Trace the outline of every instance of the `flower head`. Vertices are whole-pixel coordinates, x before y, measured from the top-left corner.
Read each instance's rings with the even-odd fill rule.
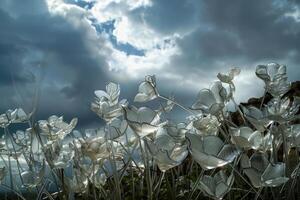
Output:
[[[199,163],[202,168],[206,170],[211,169],[212,169],[223,166],[233,161],[239,153],[239,151],[233,146],[229,144],[224,144],[222,140],[219,137],[211,135],[209,136],[202,136],[194,134],[187,133],[186,136],[188,140],[189,144],[189,150],[195,161]]]
[[[204,89],[200,91],[197,98],[195,103],[192,106],[193,109],[202,111],[205,113],[215,115],[222,111],[225,106],[225,104],[228,100],[227,90],[223,87],[221,81],[217,81],[213,83],[213,85],[209,88],[211,89]]]
[[[146,76],[144,81],[140,84],[138,90],[138,94],[135,96],[134,101],[137,102],[146,102],[154,99],[158,97],[158,93],[156,89],[156,81],[155,76]]]
[[[93,112],[94,112],[100,117],[106,121],[110,121],[113,119],[122,115],[122,106],[127,106],[128,102],[124,99],[119,102],[120,89],[119,85],[111,82],[106,87],[106,91],[100,90],[95,91],[95,97],[96,95],[95,101],[91,104],[91,108]]]
[[[290,88],[290,84],[287,80],[286,66],[277,64],[278,63],[270,63],[266,65],[258,65],[256,69],[256,75],[265,82],[266,91],[268,91],[272,96],[277,97],[284,95]]]
[[[251,182],[253,186],[257,188],[266,186],[269,187],[275,187],[280,185],[288,181],[288,179],[285,175],[285,163],[281,163],[281,162],[274,164],[271,163],[268,159],[265,153],[262,153],[256,152],[249,159],[247,155],[243,154],[241,160],[241,165],[245,174],[247,175]]]
[[[228,177],[223,170],[221,170],[213,176],[204,175],[201,179],[199,185],[196,186],[203,191],[206,195],[215,199],[221,199],[229,192],[234,181],[234,176],[232,172]]]

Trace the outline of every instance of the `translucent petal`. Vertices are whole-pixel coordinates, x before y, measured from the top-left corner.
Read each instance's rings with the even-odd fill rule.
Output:
[[[203,149],[206,154],[211,155],[217,156],[221,149],[224,144],[222,140],[219,137],[215,136],[205,136],[203,139]]]
[[[167,126],[166,125],[167,134],[171,136],[172,138],[178,142],[185,140],[185,134],[187,130],[186,128],[186,124],[184,123],[180,123],[177,125],[173,124],[169,122]]]
[[[229,188],[230,189],[225,183],[221,182],[222,183],[217,184],[216,188],[215,191],[216,189],[215,195],[216,197],[221,198],[228,192],[229,192]]]
[[[270,76],[268,75],[267,66],[263,65],[258,65],[256,68],[256,75],[260,78],[264,80],[270,80]]]
[[[241,70],[240,68],[235,67],[231,69],[229,73],[229,74],[231,77],[238,76],[240,74]]]
[[[274,165],[270,164],[268,166],[262,175],[262,177],[261,178],[265,185],[269,186],[274,187],[278,186],[288,181],[289,180],[286,176],[285,178],[285,163],[278,163]]]
[[[149,96],[145,94],[141,93],[139,93],[135,96],[134,101],[135,102],[146,102],[151,100],[153,99],[149,98]]]
[[[251,167],[251,163],[249,158],[246,154],[242,154],[240,161],[241,168],[245,169],[246,168],[250,168]]]
[[[94,92],[95,96],[100,99],[103,97],[107,98],[108,99],[109,99],[109,95],[104,91],[102,90],[97,90],[95,91]]]
[[[225,99],[226,101],[227,96],[227,92],[225,88],[223,87],[221,82],[219,81],[214,82],[211,86],[210,89],[213,94],[214,97],[216,101],[216,103],[224,103]]]
[[[126,130],[127,126],[127,124],[125,120],[123,121],[117,118],[114,118],[111,122],[107,124],[105,137],[109,140],[113,140],[118,138],[124,134]]]
[[[192,106],[193,109],[198,109],[206,111],[209,109],[212,104],[216,103],[216,99],[215,99],[214,95],[211,90],[207,89],[202,89],[199,93],[196,101]]]
[[[157,117],[157,113],[151,109],[146,107],[141,107],[140,109],[139,107],[138,114],[137,112],[139,122],[143,122],[152,123],[150,122],[154,121],[155,117]]]
[[[210,176],[205,175],[201,178],[200,183],[201,184],[197,187],[201,187],[199,188],[210,196],[215,196],[215,192],[216,186],[215,180]]]
[[[254,169],[253,168],[250,168],[242,170],[244,171],[244,172],[250,180],[252,184],[255,188],[258,188],[262,186],[261,177],[261,173],[260,173]]]
[[[217,76],[219,80],[225,83],[231,83],[233,77],[226,75],[228,74],[218,73]]]
[[[159,169],[163,172],[167,171],[167,170],[180,164],[181,163],[174,161],[176,160],[172,160],[169,156],[167,151],[159,151],[154,157],[158,165]]]
[[[269,164],[269,162],[264,153],[262,153],[256,152],[258,153],[254,153],[251,157],[250,159],[251,165],[251,167],[257,170],[262,173],[263,173]]]
[[[217,135],[219,130],[218,128],[220,124],[215,116],[211,115],[208,115],[208,116],[198,119],[194,121],[193,122],[193,127],[199,130],[199,134],[204,135]]]
[[[155,89],[151,83],[147,82],[142,82],[139,86],[139,93],[135,96],[134,101],[137,102],[145,102],[155,99],[157,96]]]
[[[120,86],[118,84],[110,82],[106,87],[107,94],[109,95],[109,99],[112,104],[113,105],[114,105],[118,103],[118,99],[120,94]]]
[[[228,163],[233,161],[239,154],[240,152],[233,146],[229,144],[225,144],[227,145],[224,145],[221,151],[219,152],[218,157],[219,158],[228,162]]]
[[[187,145],[183,145],[181,146],[175,146],[171,153],[170,157],[173,161],[174,160],[179,163],[183,162],[183,160],[187,157],[188,153],[187,149]]]
[[[169,136],[164,128],[159,128],[156,134],[156,140],[155,142],[158,147],[159,145],[159,148],[166,150],[172,150],[175,145],[175,143],[171,136]]]
[[[254,132],[253,132],[249,138],[250,139],[248,139],[251,144],[251,147],[254,149],[259,149],[261,145],[262,147],[263,143],[263,138],[261,132],[257,131],[256,131]]]

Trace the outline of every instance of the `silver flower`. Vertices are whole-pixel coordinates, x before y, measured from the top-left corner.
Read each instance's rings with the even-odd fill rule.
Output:
[[[300,104],[299,103],[299,99],[295,98],[293,102],[292,103],[288,97],[284,97],[286,98],[274,98],[270,101],[268,103],[266,107],[266,114],[269,120],[278,121],[276,122],[283,123],[287,121],[293,120],[295,116],[299,109]]]
[[[168,124],[167,124],[164,126],[168,135],[176,142],[180,143],[184,141],[185,139],[185,134],[188,130],[185,123],[180,123],[176,124],[172,122],[169,121]]]
[[[287,80],[286,66],[277,64],[278,63],[270,63],[266,65],[258,65],[256,69],[256,75],[265,82],[266,87],[266,91],[268,91],[272,96],[277,97],[284,95],[290,88],[290,84]]]
[[[85,140],[79,140],[81,144],[81,150],[83,154],[89,157],[94,161],[96,161],[109,157],[110,153],[110,147],[111,146],[107,145],[106,140],[102,137],[95,137],[93,138],[88,138]]]
[[[266,117],[266,113],[257,108],[253,106],[249,106],[247,107],[241,106],[244,113],[244,115],[246,118],[258,131],[263,132],[265,131],[267,126],[268,126],[273,122]]]
[[[171,168],[172,168],[181,164],[188,154],[187,147],[187,145],[183,144],[177,143],[173,140],[171,136],[168,135],[167,132],[164,128],[160,128],[157,133],[156,137],[154,141],[152,141],[149,139],[145,138],[145,142],[150,152],[157,164],[160,170],[164,172]]]
[[[126,120],[121,120],[117,118],[116,118],[111,121],[112,122],[107,123],[107,124],[105,128],[105,136],[106,140],[118,140],[121,136],[125,134],[128,127]]]
[[[281,162],[274,164],[270,163],[265,153],[262,153],[256,152],[249,159],[247,155],[243,154],[240,162],[243,169],[243,172],[247,175],[251,182],[253,186],[257,188],[262,187],[275,187],[280,185],[288,181],[289,180],[285,175],[285,163],[281,163]]]
[[[73,118],[69,124],[63,121],[63,117],[59,117],[55,115],[53,115],[49,117],[48,120],[42,120],[38,121],[38,125],[41,132],[41,135],[46,136],[47,139],[51,141],[60,140],[61,140],[74,129],[77,124],[77,118]]]
[[[217,82],[214,82],[210,88],[211,89],[202,89],[199,93],[196,101],[192,106],[193,109],[202,111],[205,113],[215,115],[222,111],[225,106],[226,101],[228,101],[227,91],[226,90],[222,85],[223,84],[219,81],[215,81]]]
[[[137,102],[146,102],[154,99],[158,97],[158,93],[156,89],[156,81],[155,76],[146,76],[145,79],[145,81],[140,84],[139,87],[138,91],[139,93],[135,96],[134,101]]]
[[[29,148],[31,144],[30,137],[32,133],[32,128],[29,128],[24,131],[19,130],[14,133],[12,133],[12,137],[13,137],[15,143],[20,146]]]
[[[214,199],[221,199],[229,192],[234,181],[234,176],[232,172],[230,175],[231,176],[227,176],[223,170],[220,170],[220,171],[213,176],[214,177],[205,175],[201,178],[199,185],[196,186],[201,190],[208,196]]]
[[[230,129],[231,135],[231,141],[238,146],[247,150],[250,149],[255,149],[255,150],[259,149],[263,146],[263,142],[264,138],[261,132],[257,131],[253,131],[251,128],[247,127],[243,127],[235,128],[231,127]]]
[[[239,75],[241,71],[239,68],[233,68],[226,74],[220,73],[219,72],[217,76],[220,81],[228,84],[232,84],[232,82],[234,78],[234,77]]]
[[[160,118],[159,113],[156,112],[151,109],[146,107],[142,107],[138,109],[135,107],[131,106],[130,108],[125,107],[124,109],[124,113],[125,119],[126,119],[128,124],[132,129],[139,137],[143,137],[152,133],[156,132],[161,125],[162,127],[162,124],[160,124]]]
[[[188,127],[195,131],[198,134],[203,136],[206,135],[217,135],[218,133],[220,124],[218,120],[215,116],[209,114],[209,115],[202,117],[196,118],[190,123]]]
[[[233,146],[229,144],[224,144],[222,140],[219,137],[215,136],[203,136],[203,137],[199,135],[187,133],[186,136],[189,142],[189,150],[194,159],[199,163],[202,168],[206,170],[224,166],[225,165],[233,161],[239,153],[239,151]]]
[[[28,121],[28,120],[30,117],[30,115],[27,115],[22,108],[18,108],[14,110],[9,110],[5,113],[0,115],[0,127],[4,128],[8,126],[9,124],[14,123],[22,123]]]
[[[126,106],[128,104],[127,100],[124,99],[119,102],[120,89],[119,85],[111,82],[106,87],[106,91],[100,90],[95,91],[95,95],[96,95],[95,101],[91,104],[91,108],[93,112],[94,112],[100,117],[106,121],[110,121],[113,119],[122,115],[122,106]]]
[[[71,142],[66,139],[62,140],[64,141],[59,140],[55,141],[48,141],[43,147],[45,156],[48,158],[47,160],[51,168],[58,169],[67,167],[70,163],[71,160],[74,156],[74,151],[69,143]]]

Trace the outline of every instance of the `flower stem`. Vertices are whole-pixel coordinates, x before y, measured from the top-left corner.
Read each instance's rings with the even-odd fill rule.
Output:
[[[161,95],[158,95],[158,97],[167,101],[170,101],[179,107],[188,112],[194,115],[198,114],[196,113],[180,104],[173,100],[168,98]]]

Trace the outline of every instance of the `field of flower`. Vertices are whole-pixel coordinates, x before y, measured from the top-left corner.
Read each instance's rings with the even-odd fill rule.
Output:
[[[256,71],[257,78],[265,82],[265,95],[255,104],[237,104],[234,99],[235,91],[234,79],[241,71],[237,68],[233,68],[227,74],[219,73],[217,76],[219,80],[211,84],[210,88],[200,90],[192,106],[185,106],[172,96],[168,97],[160,93],[155,76],[146,76],[144,81],[140,83],[134,101],[140,104],[153,101],[153,107],[137,107],[130,105],[126,99],[120,99],[121,91],[119,85],[111,82],[102,90],[95,91],[95,100],[91,104],[91,110],[106,122],[106,126],[80,132],[76,130],[77,117],[66,123],[63,117],[51,116],[45,120],[33,120],[33,113],[25,113],[21,107],[0,115],[0,127],[5,131],[0,141],[0,199],[202,199],[278,199],[297,200],[300,196],[299,168],[300,132],[299,110],[300,102],[299,94],[291,93],[291,83],[287,81],[286,66],[271,63],[257,66]],[[179,124],[167,119],[176,106],[188,115]],[[20,124],[28,127],[22,130],[12,131],[11,127]],[[229,112],[228,107],[229,102],[235,106],[235,112]]]

